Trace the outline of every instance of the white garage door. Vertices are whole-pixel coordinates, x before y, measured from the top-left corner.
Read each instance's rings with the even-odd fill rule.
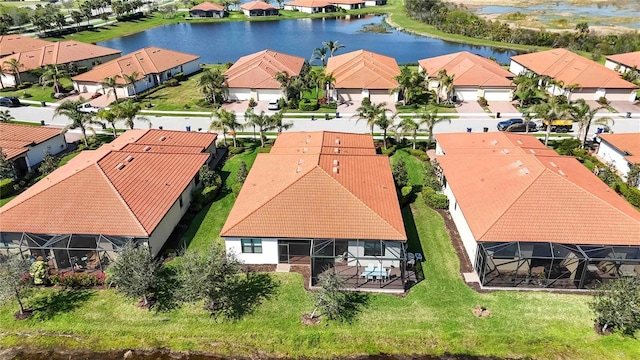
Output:
[[[597,100],[598,97],[593,89],[589,90],[576,90],[572,91],[571,95],[570,100],[573,101],[580,99],[589,100]]]
[[[485,94],[484,96],[487,101],[510,101],[512,100],[511,96],[511,92],[507,89],[485,89]]]
[[[240,88],[231,88],[233,89],[229,89],[229,99],[232,100],[249,100],[251,96],[251,93],[250,89]]]
[[[631,91],[633,90],[627,89],[607,89],[606,98],[610,101],[631,101],[635,100],[635,93]]]
[[[389,105],[394,103],[394,95],[390,95],[388,91],[382,90],[370,90],[369,93],[370,99],[372,103],[381,103],[383,102]]]
[[[280,89],[258,89],[257,92],[257,100],[260,101],[264,101],[277,100],[282,97],[281,93],[282,94]]]
[[[361,101],[362,97],[361,90],[359,89],[338,89],[338,101],[350,101],[348,102],[357,101]]]
[[[478,97],[477,95],[478,93],[477,89],[460,89],[455,91],[455,92],[457,99],[455,100],[460,101],[468,102],[471,101],[476,101]]]

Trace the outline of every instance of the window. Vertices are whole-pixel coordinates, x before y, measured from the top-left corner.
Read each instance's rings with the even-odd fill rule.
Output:
[[[364,256],[384,256],[385,248],[385,246],[383,242],[379,241],[365,241],[364,244]]]
[[[241,239],[242,251],[242,253],[262,253],[262,240],[260,239]]]

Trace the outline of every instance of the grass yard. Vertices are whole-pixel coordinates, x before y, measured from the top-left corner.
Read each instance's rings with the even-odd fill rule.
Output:
[[[417,202],[403,210],[411,250],[420,251],[426,256],[423,265],[425,278],[404,297],[379,294],[371,295],[365,309],[352,324],[329,323],[325,326],[306,327],[299,322],[301,314],[312,311],[311,295],[304,291],[302,277],[296,273],[272,273],[280,284],[278,296],[259,307],[256,312],[236,322],[216,322],[199,306],[186,306],[170,313],[156,314],[137,308],[133,301],[125,300],[113,290],[73,292],[46,290],[38,292],[38,304],[50,304],[49,311],[39,312],[36,318],[15,322],[12,317],[16,304],[0,306],[0,347],[29,346],[48,348],[89,348],[95,350],[131,348],[170,348],[176,350],[202,350],[237,356],[321,357],[325,358],[355,354],[463,354],[517,358],[574,359],[640,359],[640,341],[616,335],[601,337],[594,332],[590,312],[587,307],[588,296],[556,294],[541,292],[508,291],[479,294],[465,285],[459,276],[459,262],[439,214],[426,207],[419,196]],[[200,214],[185,236],[190,242],[190,250],[197,250],[212,242],[222,242],[218,234],[234,201],[233,195],[227,192]],[[256,150],[249,150],[228,160],[222,169],[224,180],[228,186],[235,182],[235,174],[242,160],[251,165],[256,155]],[[402,149],[391,159],[404,158],[410,173],[410,183],[421,183],[422,164]],[[470,310],[478,304],[489,308],[493,315],[488,318],[476,318]]]
[[[25,100],[40,101],[51,102],[55,102],[60,101],[52,97],[54,92],[51,86],[44,87],[37,84],[35,84],[29,88],[20,90],[13,90],[13,88],[6,88],[0,90],[0,97],[12,97],[14,96]],[[72,89],[73,87],[72,81],[69,79],[61,79],[62,86],[66,89]],[[24,94],[28,94],[26,98]]]
[[[0,207],[4,206],[7,203],[17,196],[18,195],[14,195],[12,196],[0,199]]]

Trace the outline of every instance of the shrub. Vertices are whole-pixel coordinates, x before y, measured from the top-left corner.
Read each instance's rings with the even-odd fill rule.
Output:
[[[411,186],[405,186],[401,188],[400,193],[400,206],[404,206],[409,203],[411,202],[413,187]]]
[[[321,104],[319,107],[323,109],[337,109],[337,103],[323,103],[325,104]]]
[[[264,147],[258,147],[257,149],[257,153],[269,153],[271,149],[271,147],[272,146],[268,145]]]
[[[632,336],[638,330],[640,330],[640,282],[635,278],[622,278],[620,279],[611,281],[603,286],[595,295],[592,301],[589,302],[590,309],[594,312],[596,324],[602,327],[603,333],[608,329],[621,331],[623,334]]]
[[[488,101],[483,97],[479,97],[477,101],[480,106],[484,107],[488,106]]]
[[[627,194],[624,195],[627,201],[633,205],[634,206],[640,208],[640,189],[634,188],[629,188]]]
[[[397,187],[402,188],[406,187],[408,182],[408,174],[405,161],[401,158],[394,163],[392,167],[392,173],[395,183]]]
[[[231,187],[233,194],[237,197],[243,185],[242,183],[234,183]]]
[[[216,186],[211,186],[203,188],[201,193],[202,197],[203,205],[213,202],[213,201],[219,192],[221,185],[214,185]]]
[[[178,79],[174,78],[167,80],[165,83],[166,86],[171,87],[175,87],[179,85],[179,83]]]
[[[425,181],[424,185],[437,191],[441,190],[441,186],[439,178],[436,173],[435,166],[429,161],[425,161],[423,165],[425,169]]]
[[[244,161],[242,161],[236,174],[236,181],[239,183],[243,184],[245,181],[248,174],[248,172],[246,164]]]
[[[601,97],[596,100],[598,104],[603,105],[608,105],[609,103],[609,102],[606,98],[606,97],[602,96],[604,97]]]
[[[381,153],[388,156],[392,156],[395,152],[396,150],[396,146],[390,146],[392,147],[388,147],[385,149],[384,147],[380,148]]]
[[[14,181],[11,179],[3,179],[1,180],[0,181],[0,198],[4,198],[10,196],[15,190],[14,185]]]
[[[232,155],[236,155],[244,152],[245,150],[246,149],[242,146],[235,147],[233,146],[229,146],[228,149],[229,154]]]
[[[81,66],[77,67],[77,74],[81,74],[86,72],[88,71],[88,67],[86,66]]]
[[[449,201],[446,195],[442,194],[438,194],[433,188],[427,187],[423,187],[423,195],[425,203],[430,207],[434,209],[449,209]]]
[[[420,156],[425,155],[426,155],[426,152],[424,150],[420,149],[413,149],[411,148],[407,150],[409,153],[410,154],[413,156],[420,158]]]
[[[187,78],[184,74],[183,72],[178,72],[180,73],[175,74],[173,78],[177,79],[180,82],[187,80]]]
[[[205,187],[216,186],[220,186],[222,182],[220,175],[216,173],[212,170],[206,165],[203,165],[199,171],[199,176]]]
[[[22,94],[22,98],[28,99],[26,98],[31,98],[34,96],[30,94],[31,93],[25,92]]]
[[[361,106],[366,107],[364,106],[369,106],[371,105],[371,101],[369,97],[364,97],[361,102]]]
[[[94,273],[72,272],[65,272],[57,274],[51,276],[50,279],[53,284],[59,286],[76,289],[89,288],[95,286],[99,286],[104,285],[106,276],[104,272]]]
[[[257,103],[255,99],[254,98],[250,98],[248,105],[251,109],[252,108],[258,105],[257,104]]]
[[[307,99],[303,99],[299,104],[299,110],[304,111],[314,111],[318,109],[318,105],[316,101],[311,101]]]
[[[21,83],[21,84],[17,86],[17,89],[21,90],[22,89],[26,89],[31,87],[32,85],[32,83],[30,82],[25,82]]]

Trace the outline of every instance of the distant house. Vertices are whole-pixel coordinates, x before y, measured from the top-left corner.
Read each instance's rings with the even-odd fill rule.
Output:
[[[233,100],[247,100],[252,99],[260,101],[276,100],[284,96],[281,89],[281,85],[275,78],[276,74],[280,72],[285,72],[290,76],[295,76],[299,74],[306,59],[269,50],[264,50],[259,52],[244,56],[237,60],[224,74],[227,80],[229,92],[229,98]]]
[[[261,1],[253,1],[242,4],[240,7],[245,15],[250,17],[259,16],[275,16],[279,15],[279,9],[265,2]]]
[[[365,7],[365,0],[332,0],[331,3],[332,4],[338,8],[347,10],[351,10],[360,9]]]
[[[12,161],[15,169],[20,176],[31,170],[40,163],[48,151],[52,155],[57,154],[67,149],[67,144],[63,132],[61,128],[42,127],[23,125],[4,123],[0,123],[0,147],[8,160]]]
[[[624,277],[640,277],[640,213],[582,164],[572,157],[560,156],[545,147],[533,136],[495,132],[481,133],[437,134],[437,161],[442,170],[443,193],[449,198],[449,211],[475,274],[465,274],[466,281],[477,282],[484,287],[516,287],[570,289],[594,289],[606,282]]]
[[[613,165],[617,171],[621,174],[622,178],[626,180],[631,166],[634,164],[640,167],[640,132],[634,133],[604,134],[597,134],[600,141],[597,154],[605,163]]]
[[[201,186],[198,170],[206,164],[215,148],[216,134],[145,129],[127,131],[112,142],[97,149],[84,151],[0,208],[0,251],[3,255],[40,256],[48,259],[50,268],[65,271],[84,270],[101,270],[113,260],[126,242],[131,241],[148,246],[153,257],[158,254],[169,236],[189,207],[193,190]]]
[[[220,5],[209,2],[203,2],[191,8],[189,12],[190,17],[199,17],[220,18],[226,16],[226,12],[224,6]]]
[[[546,90],[553,95],[565,95],[571,100],[582,99],[595,101],[603,97],[610,101],[635,101],[637,86],[622,79],[619,73],[595,62],[565,49],[553,49],[550,50],[515,56],[511,57],[510,72],[516,75],[528,72],[549,77],[560,83],[559,85],[549,85]]]
[[[461,101],[475,101],[482,97],[489,101],[512,101],[514,86],[512,82],[514,75],[495,62],[484,57],[466,52],[457,53],[419,60],[419,71],[424,73],[428,81],[428,89],[437,90],[439,85],[437,79],[438,73],[443,70],[449,75],[455,76],[453,83],[456,100]]]
[[[284,4],[284,10],[298,11],[311,14],[314,13],[321,13],[336,12],[336,6],[333,2],[326,0],[295,0]]]
[[[2,82],[6,85],[16,85],[17,80],[12,73],[7,73],[9,70],[4,62],[14,59],[21,63],[20,76],[20,81],[39,82],[39,76],[31,71],[43,68],[47,65],[57,65],[65,67],[68,71],[80,68],[90,69],[97,65],[119,57],[122,51],[72,40],[50,43],[44,46],[31,50],[26,50],[19,52],[0,58],[0,65],[6,70],[2,75]]]
[[[179,73],[189,75],[199,71],[199,56],[155,47],[148,47],[136,51],[98,66],[92,70],[72,78],[75,89],[82,93],[107,93],[110,89],[104,89],[102,83],[105,78],[119,76],[117,80],[119,86],[116,91],[119,97],[127,97],[148,89],[158,86]],[[134,84],[129,84],[123,76],[133,74],[137,74],[137,79]]]
[[[335,86],[330,97],[340,102],[358,102],[367,97],[374,103],[385,102],[389,104],[397,101],[398,93],[390,94],[390,90],[397,87],[398,83],[394,78],[400,74],[400,70],[395,59],[390,57],[364,50],[360,50],[328,58],[325,74],[332,74],[335,79]]]
[[[324,132],[290,132],[279,134],[270,154],[259,154],[254,163],[221,232],[221,236],[225,238],[227,253],[235,253],[245,264],[270,264],[285,270],[292,264],[310,266],[311,286],[316,285],[319,275],[326,271],[334,271],[343,276],[351,288],[399,292],[404,291],[408,276],[406,272],[406,235],[388,157],[376,155],[371,134]]]
[[[19,35],[0,35],[0,57],[4,57],[12,54],[17,53],[34,50],[41,48],[45,46],[53,44],[53,43],[42,39]]]
[[[387,4],[387,0],[366,0],[365,2],[365,6],[382,6]]]
[[[623,74],[635,67],[638,70],[640,67],[640,50],[635,52],[626,53],[620,54],[610,55],[606,57],[605,66],[610,69],[617,71]]]

